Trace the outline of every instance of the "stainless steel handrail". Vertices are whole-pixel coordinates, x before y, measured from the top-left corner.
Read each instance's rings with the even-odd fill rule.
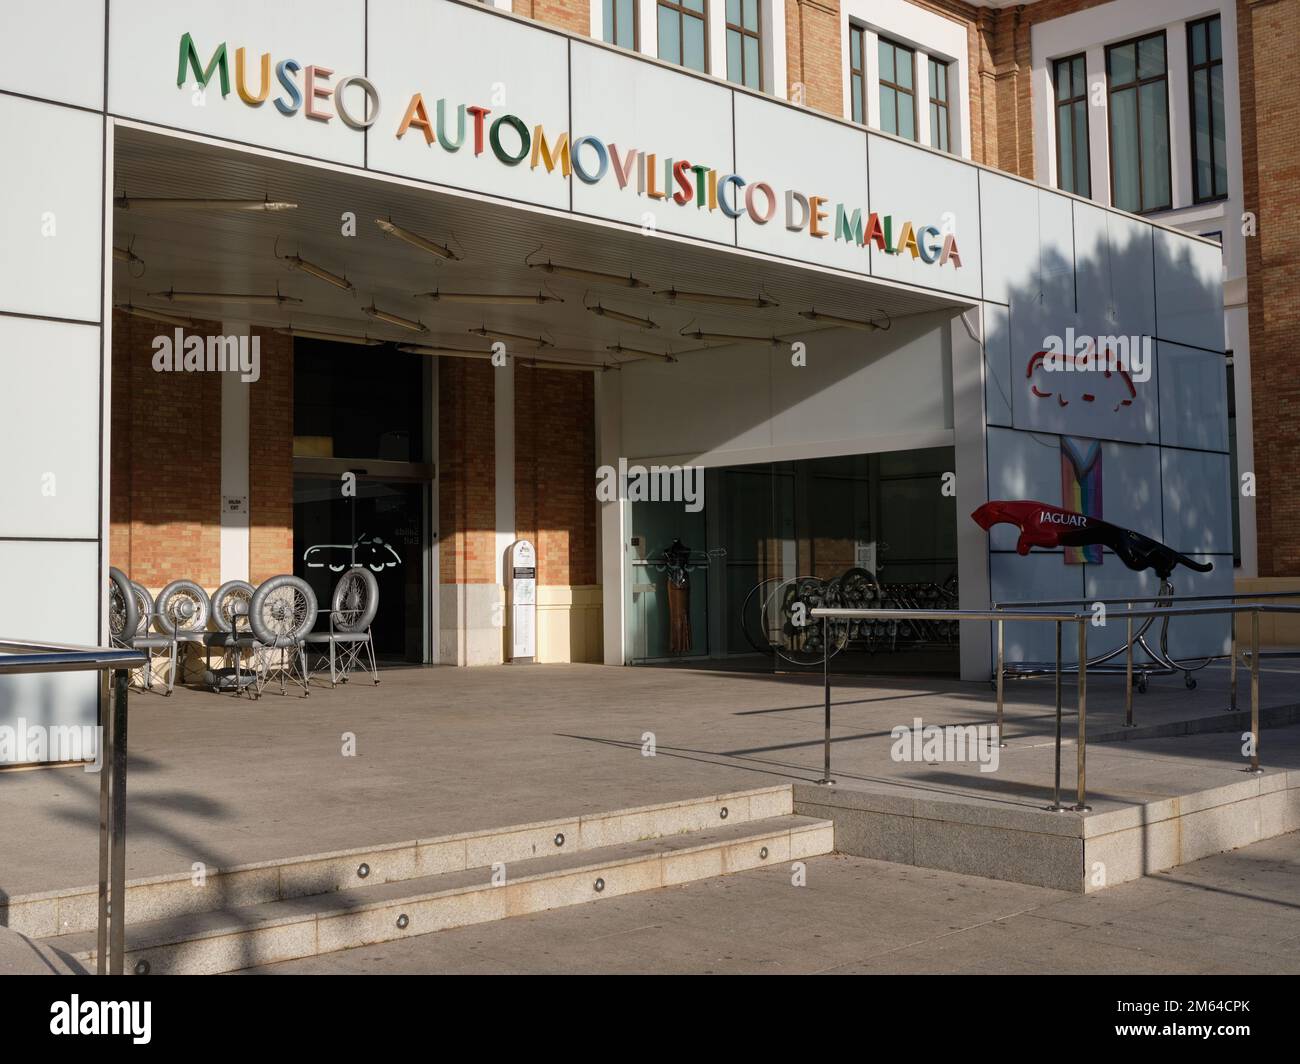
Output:
[[[1248,593],[1240,592],[1212,595],[1125,596],[1112,598],[1083,598],[1048,600],[1011,600],[993,603],[992,608],[996,610],[1079,605],[1132,603],[1139,602],[1158,602],[1235,601],[1243,599],[1251,600],[1300,597],[1300,591]]]
[[[1092,612],[1041,612],[1025,610],[899,609],[844,609],[817,607],[809,611],[810,618],[823,620],[824,766],[822,784],[835,783],[831,775],[831,699],[829,666],[830,620],[839,619],[996,621],[996,727],[999,746],[1004,747],[1004,622],[1009,621],[1044,621],[1056,624],[1055,691],[1056,695],[1055,783],[1051,811],[1061,811],[1060,780],[1062,695],[1061,690],[1061,625],[1069,623],[1077,624],[1078,679],[1077,798],[1073,811],[1084,812],[1091,810],[1086,801],[1087,630],[1093,619]],[[1256,774],[1262,772],[1259,763],[1259,614],[1264,613],[1300,613],[1300,605],[1251,603],[1220,606],[1175,606],[1156,609],[1113,611],[1107,617],[1123,619],[1131,630],[1132,620],[1150,617],[1251,613],[1251,648],[1248,654],[1251,670],[1251,766],[1244,771]],[[1127,646],[1126,724],[1132,726],[1132,640]],[[1236,646],[1234,635],[1232,685],[1235,710]]]
[[[0,675],[58,672],[101,671],[100,777],[99,876],[96,964],[98,974],[123,974],[124,963],[127,730],[128,714],[127,695],[131,670],[146,665],[145,654],[135,650],[46,643],[23,640],[0,640]]]

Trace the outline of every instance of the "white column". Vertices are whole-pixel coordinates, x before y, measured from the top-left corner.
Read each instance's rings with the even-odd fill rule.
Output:
[[[625,611],[626,599],[624,565],[626,538],[625,525],[625,505],[617,501],[598,503],[599,519],[600,567],[602,591],[603,651],[605,665],[624,665]],[[617,467],[621,446],[621,374],[607,372],[596,376],[595,403],[597,464]]]
[[[222,583],[233,579],[248,580],[250,571],[250,516],[249,435],[251,388],[258,385],[242,382],[238,373],[228,372],[221,375],[221,454],[220,579]],[[250,335],[248,323],[227,321],[222,324],[223,335],[231,336]]]
[[[959,316],[951,323],[951,360],[957,512],[957,543],[960,609],[988,609],[990,596],[988,537],[967,515],[988,499],[984,389],[983,325],[981,311],[976,307]],[[984,680],[990,675],[990,625],[982,622],[962,622],[960,634],[960,673],[963,680]]]
[[[494,591],[499,607],[493,611],[494,618],[499,618],[503,629],[501,652],[504,660],[506,614],[505,591],[505,561],[508,550],[517,537],[516,526],[515,469],[515,368],[511,359],[506,366],[494,367],[495,484],[495,547],[494,570],[496,587]]]

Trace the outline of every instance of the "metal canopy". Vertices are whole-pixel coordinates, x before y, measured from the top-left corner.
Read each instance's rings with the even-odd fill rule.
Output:
[[[349,334],[402,343],[489,349],[492,341],[469,331],[481,328],[550,340],[543,354],[596,364],[622,362],[635,356],[607,352],[610,345],[704,357],[701,341],[680,335],[682,331],[799,339],[828,327],[798,316],[809,309],[854,320],[893,319],[939,311],[958,312],[971,304],[953,296],[914,290],[727,249],[704,247],[619,226],[545,213],[218,145],[119,126],[115,147],[114,196],[200,199],[270,199],[298,203],[297,209],[277,211],[150,210],[114,208],[114,246],[130,249],[144,264],[114,262],[114,301],[204,320],[227,320]],[[277,291],[302,303],[277,305],[171,303],[151,292],[273,293]],[[472,305],[415,298],[430,290],[459,293],[547,293],[565,301],[523,305]],[[651,287],[631,290],[528,269],[531,259],[622,275],[633,274]],[[666,288],[772,299],[778,307],[754,308],[671,303],[652,292]],[[383,233],[374,219],[382,217],[455,251],[459,261],[446,261]],[[277,260],[295,255],[350,280],[356,289],[346,292]],[[362,308],[373,304],[384,311],[423,322],[430,332],[420,335],[367,316]],[[653,320],[661,327],[645,329],[585,310],[596,303],[609,310]],[[356,236],[342,233],[345,211],[356,214]],[[527,343],[507,341],[513,354],[528,355]]]

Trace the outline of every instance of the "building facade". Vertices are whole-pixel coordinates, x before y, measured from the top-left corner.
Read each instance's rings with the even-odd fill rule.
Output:
[[[832,580],[892,586],[894,598],[985,607],[990,600],[1154,593],[1157,584],[1105,555],[1019,554],[1006,526],[986,534],[966,516],[987,499],[1031,499],[1093,511],[1215,565],[1209,574],[1178,571],[1179,592],[1224,591],[1237,579],[1300,579],[1300,522],[1283,471],[1297,458],[1283,336],[1295,301],[1290,226],[1297,116],[1274,54],[1297,27],[1296,0],[1201,7],[1185,1],[979,5],[901,0],[609,0],[485,5],[451,0],[337,0],[277,5],[52,1],[11,4],[0,44],[0,135],[25,165],[6,169],[0,322],[8,509],[0,535],[4,630],[28,638],[102,644],[110,565],[153,591],[182,576],[205,587],[297,571],[329,591],[332,552],[368,550],[382,574],[385,654],[412,662],[485,665],[507,656],[506,551],[520,537],[537,545],[539,659],[635,663],[753,657],[758,666],[799,666],[802,635],[788,631],[788,608]],[[987,677],[988,630],[911,632],[917,654],[897,657],[898,632],[865,636],[864,661]],[[4,714],[82,721],[95,712],[93,684],[80,677],[7,684]],[[1043,347],[1079,336],[1130,342],[1144,371],[1044,378]],[[603,475],[660,467],[700,471],[698,505],[596,490]],[[191,338],[242,338],[261,360],[242,374],[180,359]],[[1176,653],[1221,653],[1227,631],[1210,621],[1174,635]],[[1010,654],[1043,657],[1038,633],[1011,631]]]

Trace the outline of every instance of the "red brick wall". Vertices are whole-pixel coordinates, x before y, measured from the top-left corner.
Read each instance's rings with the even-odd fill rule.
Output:
[[[839,0],[787,0],[785,11],[786,25],[788,98],[795,99],[795,84],[804,84],[804,103],[808,106],[840,117],[844,112]]]
[[[1295,469],[1300,466],[1300,377],[1295,366],[1295,337],[1300,326],[1300,237],[1293,220],[1300,205],[1300,97],[1293,80],[1295,45],[1300,38],[1300,0],[1238,0],[1238,48],[1241,78],[1245,209],[1257,215],[1258,235],[1246,239],[1246,252],[1255,460],[1259,576],[1300,576],[1300,494],[1294,486]],[[1267,131],[1261,133],[1255,120],[1258,113]]]
[[[512,13],[534,19],[540,22],[556,26],[576,34],[590,37],[590,6],[587,0],[516,0]]]
[[[495,436],[493,367],[486,361],[457,358],[439,358],[439,456],[438,461],[440,581],[444,583],[495,583]]]
[[[518,367],[515,373],[515,497],[517,536],[532,540],[538,551],[538,584],[567,586],[596,584],[598,567],[596,540],[594,375]]]
[[[293,343],[291,338],[272,332],[256,329],[253,334],[260,338],[261,375],[259,380],[245,386],[251,388],[249,418],[250,541],[249,546],[250,581],[256,584],[274,575],[293,572]]]
[[[152,366],[154,336],[173,335],[174,327],[114,312],[112,342],[112,398],[110,470],[110,562],[147,587],[157,588],[177,578],[189,578],[211,589],[219,582],[220,551],[221,385],[217,373],[155,372]],[[195,322],[197,333],[221,332],[219,324]]]

